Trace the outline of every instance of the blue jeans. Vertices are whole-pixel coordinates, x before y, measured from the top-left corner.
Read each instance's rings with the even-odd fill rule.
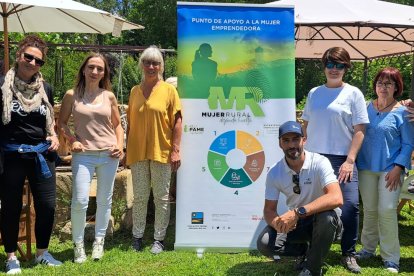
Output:
[[[271,258],[275,255],[290,256],[302,256],[306,254],[306,259],[305,267],[312,272],[312,275],[319,275],[321,270],[322,263],[329,251],[332,243],[339,237],[342,229],[341,222],[334,210],[329,210],[299,220],[295,229],[288,233],[278,233],[272,226],[267,226],[258,237],[257,244],[258,250],[264,255]]]
[[[52,176],[52,172],[49,169],[48,165],[44,156],[43,155],[49,154],[49,156],[53,154],[57,157],[56,153],[48,152],[48,148],[50,147],[51,143],[50,141],[45,141],[36,145],[18,144],[2,144],[2,147],[5,152],[18,152],[24,158],[35,159],[38,176],[41,178],[49,178]]]
[[[95,229],[95,237],[105,237],[106,231],[111,213],[112,197],[115,177],[119,162],[118,159],[110,157],[108,151],[88,151],[79,153],[73,153],[72,164],[73,183],[72,192],[71,215],[73,242],[81,242],[84,238],[84,230],[89,197],[90,185],[95,171],[97,178],[97,190],[96,201],[97,205]]]
[[[343,195],[343,202],[341,219],[343,224],[344,230],[342,237],[341,244],[342,254],[343,256],[350,255],[355,255],[356,252],[355,249],[358,237],[359,225],[359,192],[358,188],[359,184],[358,179],[358,172],[355,164],[354,167],[351,181],[344,183],[340,183],[340,187]],[[338,172],[340,167],[346,160],[347,156],[332,155],[328,154],[322,154],[328,158],[335,172],[336,176],[340,175]]]

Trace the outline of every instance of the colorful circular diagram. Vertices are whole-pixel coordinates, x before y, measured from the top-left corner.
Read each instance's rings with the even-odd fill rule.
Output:
[[[209,149],[208,156],[208,163],[209,171],[216,180],[223,185],[232,188],[242,188],[248,186],[258,179],[263,170],[265,162],[265,156],[262,145],[260,143],[255,137],[248,133],[243,131],[228,131],[217,137],[212,143]]]

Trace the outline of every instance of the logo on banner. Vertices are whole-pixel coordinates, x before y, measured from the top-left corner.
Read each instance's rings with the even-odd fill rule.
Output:
[[[202,127],[195,125],[192,124],[188,125],[184,125],[184,131],[185,133],[194,134],[203,134],[204,132],[204,127]]]
[[[247,87],[235,87],[231,88],[229,96],[226,100],[224,92],[222,87],[210,87],[210,91],[208,99],[208,105],[211,110],[216,110],[219,106],[223,110],[233,110],[234,108],[238,111],[245,110],[247,105],[255,117],[264,117],[265,115],[262,109],[254,97],[246,98],[246,95],[251,94]]]
[[[194,224],[203,224],[204,222],[204,216],[203,212],[192,212],[191,219],[191,223]]]

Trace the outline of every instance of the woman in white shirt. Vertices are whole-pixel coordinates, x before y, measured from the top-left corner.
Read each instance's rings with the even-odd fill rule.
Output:
[[[314,88],[309,93],[302,118],[304,122],[304,129],[307,139],[306,150],[319,153],[327,157],[330,161],[338,178],[343,195],[344,203],[342,207],[342,219],[344,230],[341,242],[342,256],[341,262],[350,272],[359,273],[361,269],[355,259],[355,248],[358,237],[359,213],[358,174],[355,164],[355,160],[364,138],[365,124],[369,123],[364,96],[358,88],[344,82],[342,77],[351,66],[349,53],[343,47],[332,47],[325,52],[322,58],[322,62],[324,66],[324,72],[327,80],[325,84]]]

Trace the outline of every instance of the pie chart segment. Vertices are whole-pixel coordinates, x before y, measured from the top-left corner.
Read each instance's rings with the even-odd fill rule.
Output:
[[[229,168],[226,162],[226,156],[210,151],[209,150],[208,157],[208,166],[210,171],[212,175],[216,180],[220,182],[220,181],[225,174],[226,172]]]
[[[225,186],[232,188],[242,188],[247,186],[251,184],[252,182],[244,170],[242,169],[234,170],[236,169],[229,169],[220,183]]]
[[[263,170],[265,162],[265,156],[263,150],[259,152],[255,153],[246,157],[246,162],[244,168],[244,169],[253,181],[257,180],[261,174]]]
[[[241,150],[247,155],[249,155],[253,153],[258,152],[263,150],[262,146],[258,140],[250,134],[243,131],[237,131],[237,148]]]
[[[212,151],[225,155],[231,150],[235,148],[235,144],[236,140],[235,136],[236,132],[234,131],[230,131],[222,134],[214,140],[210,147],[210,151]]]

